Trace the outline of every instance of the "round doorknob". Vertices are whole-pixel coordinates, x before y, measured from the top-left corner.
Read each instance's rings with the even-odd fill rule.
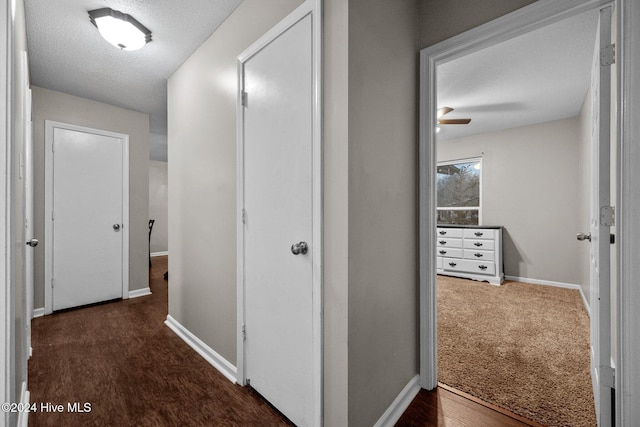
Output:
[[[308,252],[308,244],[303,241],[298,243],[294,243],[291,247],[291,251],[294,255],[305,254]]]
[[[36,239],[34,238],[29,241],[26,242],[26,246],[27,245],[31,247],[36,247],[38,245],[39,241]]]
[[[576,237],[577,237],[577,240],[582,241],[586,241],[584,240],[591,241],[591,233],[586,234],[584,233],[578,233]]]
[[[113,227],[113,228],[117,233],[120,229],[120,224],[114,224]]]

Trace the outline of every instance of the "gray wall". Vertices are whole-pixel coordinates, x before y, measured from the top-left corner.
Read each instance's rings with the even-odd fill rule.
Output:
[[[74,96],[38,87],[33,87],[33,124],[35,177],[34,188],[35,226],[36,236],[42,239],[35,252],[34,308],[44,307],[44,209],[45,119],[81,126],[121,133],[129,135],[129,157],[130,161],[129,178],[130,191],[129,198],[130,231],[129,258],[129,289],[134,290],[148,287],[148,263],[149,173],[148,169],[149,155],[149,115]]]
[[[534,0],[492,0],[488,1],[466,0],[449,0],[445,1],[435,0],[419,0],[418,18],[419,22],[418,43],[420,49],[433,45],[523,7],[534,2]]]
[[[324,305],[324,418],[326,426],[344,426],[348,424],[349,410],[348,404],[349,392],[349,351],[348,292],[349,269],[348,260],[350,243],[348,238],[349,222],[349,189],[347,184],[349,168],[349,42],[349,2],[341,0],[324,0],[323,64],[324,120],[323,124],[324,198],[324,269],[323,273]]]
[[[484,225],[504,225],[503,246],[505,275],[573,284],[581,284],[581,280],[576,237],[576,221],[580,215],[578,197],[580,191],[578,158],[580,137],[578,117],[440,142],[437,146],[437,161],[482,157],[482,216]]]
[[[415,112],[417,88],[416,1],[350,0],[349,5],[349,65],[348,216],[349,272],[348,276],[349,374],[349,426],[372,426],[419,370],[418,361],[417,320],[418,314],[417,289],[417,140]]]
[[[168,166],[167,162],[151,160],[149,162],[149,219],[154,219],[155,221],[151,235],[150,244],[150,253],[164,252],[168,251]]]

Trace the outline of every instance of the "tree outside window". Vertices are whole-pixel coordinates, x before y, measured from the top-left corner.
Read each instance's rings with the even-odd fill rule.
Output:
[[[437,178],[436,182],[437,190],[437,224],[479,225],[481,217],[481,158],[454,161],[439,162],[437,166]]]

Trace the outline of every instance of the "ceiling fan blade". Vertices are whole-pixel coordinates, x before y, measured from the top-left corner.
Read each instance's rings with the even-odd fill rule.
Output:
[[[439,118],[450,112],[454,110],[453,108],[448,107],[444,106],[446,107],[442,107],[437,110],[437,118]]]
[[[438,123],[442,125],[453,124],[469,124],[472,120],[467,118],[468,119],[438,119]]]

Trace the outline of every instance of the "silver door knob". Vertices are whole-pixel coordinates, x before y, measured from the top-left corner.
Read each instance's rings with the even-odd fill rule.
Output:
[[[113,228],[117,233],[120,229],[120,224],[114,224],[113,227]]]
[[[304,254],[302,255],[307,254],[308,250],[308,245],[306,242],[302,241],[303,242],[296,243],[291,246],[291,252],[295,255]]]
[[[36,239],[34,238],[29,241],[26,242],[26,246],[27,245],[31,247],[36,247],[38,245],[39,241]]]
[[[591,241],[591,235],[589,232],[588,234],[582,233],[578,233],[576,237],[577,237],[577,240],[582,241],[586,240]]]

